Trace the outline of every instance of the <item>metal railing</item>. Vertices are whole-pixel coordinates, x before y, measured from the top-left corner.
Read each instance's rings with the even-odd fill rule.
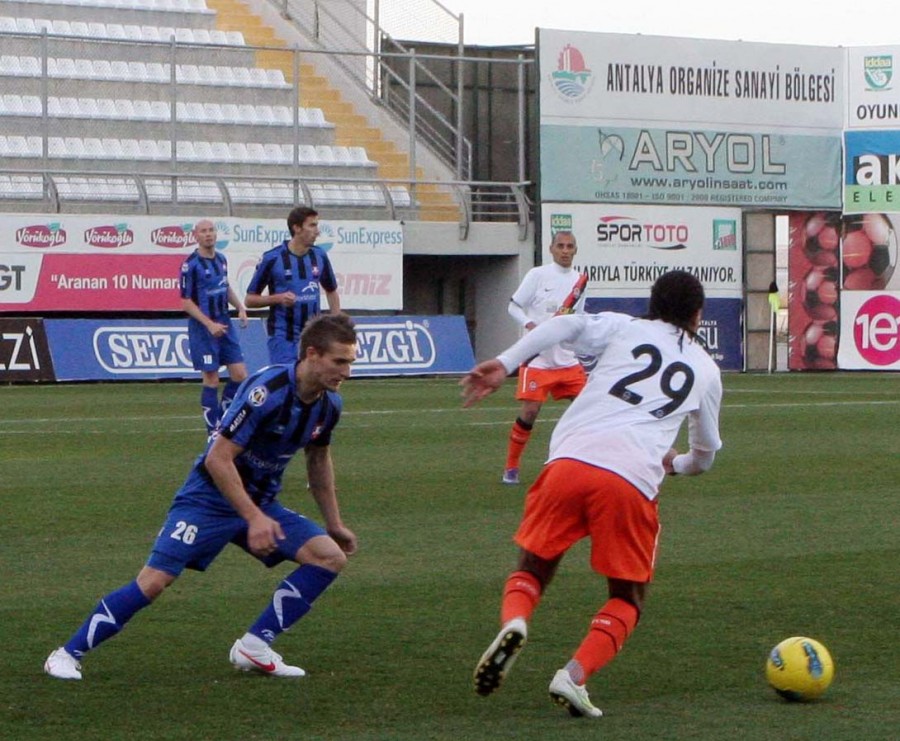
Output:
[[[472,177],[472,143],[463,135],[463,85],[465,61],[463,31],[463,17],[455,15],[435,0],[419,0],[419,5],[426,5],[447,20],[449,27],[455,30],[457,53],[452,57],[442,57],[457,67],[457,89],[453,90],[434,74],[413,49],[394,37],[384,25],[383,9],[389,3],[373,0],[371,16],[366,3],[342,3],[338,6],[318,0],[270,0],[278,6],[283,17],[294,22],[296,29],[333,53],[350,76],[374,101],[382,105],[402,123],[408,122],[417,136],[455,171],[457,179],[464,180]],[[408,60],[407,77],[398,74],[396,66],[384,63],[390,58],[404,58]],[[359,65],[347,63],[346,53],[366,56],[366,64]],[[435,104],[419,91],[423,84],[437,100]],[[455,116],[448,115],[445,111],[453,111]]]
[[[157,202],[146,194],[147,179],[169,180],[172,204],[179,204],[179,183],[202,180],[215,183],[225,212],[231,214],[242,208],[229,183],[272,182],[287,186],[295,199],[318,206],[327,201],[322,187],[359,185],[381,193],[377,208],[392,218],[401,212],[406,219],[434,213],[416,193],[424,188],[450,194],[464,232],[471,220],[512,221],[527,225],[532,216],[524,182],[477,182],[461,176],[448,181],[417,178],[415,152],[422,132],[432,126],[431,142],[440,140],[440,125],[430,125],[428,112],[435,110],[413,85],[406,85],[407,142],[410,160],[409,178],[381,178],[373,167],[361,174],[316,170],[303,164],[300,153],[305,137],[313,134],[300,124],[301,62],[325,55],[329,60],[340,59],[355,69],[380,68],[388,75],[385,58],[406,60],[414,83],[424,55],[394,53],[375,58],[370,52],[186,43],[175,40],[148,42],[56,35],[44,28],[40,34],[0,33],[0,94],[30,95],[40,101],[39,115],[4,112],[0,116],[0,134],[39,137],[40,155],[21,158],[9,156],[0,161],[0,174],[42,176],[46,185],[40,204],[50,211],[64,210],[73,200],[61,195],[54,182],[61,176],[132,179],[135,197],[122,200],[141,212],[151,212]],[[130,162],[109,158],[60,160],[49,151],[52,138],[75,137],[80,133],[90,138],[149,137],[168,145],[168,158],[152,162]],[[278,142],[291,150],[290,161],[281,165],[268,162],[210,164],[180,157],[179,142],[212,136],[244,142],[250,133],[266,143]],[[290,108],[292,120],[288,126],[250,124],[246,127],[192,122],[179,116],[180,104],[220,100],[223,93],[261,106]],[[78,119],[50,115],[50,99],[80,94],[101,102],[113,97],[151,100],[168,105],[168,116],[150,120],[111,118]],[[221,87],[187,76],[188,69],[247,70],[255,59],[264,59],[269,72],[279,69],[283,72],[282,84]],[[83,76],[62,70],[61,60],[86,63],[79,68],[103,69],[105,76]],[[136,64],[154,68],[153,79],[131,79],[122,70],[134,70]],[[10,179],[0,191],[0,204],[17,199]],[[32,67],[12,73],[3,66],[12,58],[18,64],[31,59]],[[459,139],[447,140],[436,152],[448,156]],[[31,193],[21,199],[37,205]],[[463,170],[470,173],[470,155]],[[396,197],[404,188],[409,196]],[[436,54],[427,59],[446,60]]]

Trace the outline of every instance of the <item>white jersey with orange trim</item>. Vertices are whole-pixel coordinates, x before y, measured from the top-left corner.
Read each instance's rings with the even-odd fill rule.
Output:
[[[554,262],[530,269],[513,295],[508,308],[509,313],[523,328],[529,321],[539,325],[555,315],[576,284],[580,274],[572,268],[564,268]],[[528,363],[530,367],[546,369],[570,367],[578,364],[578,360],[571,350],[554,346],[544,350]],[[582,313],[586,296],[583,292],[574,308],[575,313]]]
[[[717,426],[722,393],[721,372],[704,348],[689,333],[661,320],[640,319],[619,313],[606,312],[594,315],[573,315],[557,317],[535,329],[498,358],[509,372],[542,347],[563,342],[575,352],[599,356],[583,391],[565,411],[552,433],[548,461],[567,457],[615,472],[637,487],[649,499],[655,499],[665,473],[662,462],[667,451],[673,446],[683,421],[688,418],[690,449],[715,453],[722,445]]]

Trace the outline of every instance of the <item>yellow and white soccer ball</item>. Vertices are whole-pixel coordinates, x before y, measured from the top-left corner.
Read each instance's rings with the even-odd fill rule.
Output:
[[[782,697],[791,701],[807,701],[820,697],[831,684],[834,674],[834,662],[828,650],[819,641],[806,637],[799,636],[788,638],[780,642],[770,651],[766,664],[766,678],[771,687]]]

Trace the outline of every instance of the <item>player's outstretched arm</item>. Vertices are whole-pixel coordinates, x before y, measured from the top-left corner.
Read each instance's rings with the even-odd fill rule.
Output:
[[[468,408],[495,391],[502,385],[507,375],[507,370],[499,360],[493,359],[478,364],[460,380],[460,386],[462,386],[463,406]]]

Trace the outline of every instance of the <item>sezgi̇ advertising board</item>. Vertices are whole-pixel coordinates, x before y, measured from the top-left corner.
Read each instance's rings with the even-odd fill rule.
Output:
[[[78,311],[83,312],[180,310],[179,278],[182,261],[197,247],[192,233],[194,222],[165,216],[136,216],[32,215],[0,214],[0,311],[17,312]],[[403,284],[403,230],[399,221],[322,221],[317,245],[327,252],[339,279],[342,308],[349,310],[398,310],[402,308]],[[229,263],[229,282],[242,297],[261,254],[288,237],[285,220],[258,220],[226,217],[214,219],[218,235],[216,248],[224,253]]]
[[[197,378],[200,374],[192,368],[186,321],[182,319],[50,319],[32,318],[0,318],[0,382],[108,380],[143,380]],[[460,316],[354,316],[358,340],[357,357],[351,371],[354,377],[460,373],[469,370],[475,363],[465,319]],[[264,320],[252,319],[237,332],[249,371],[255,371],[268,363]]]
[[[704,285],[707,297],[700,333],[713,357],[723,369],[742,369],[742,301],[741,210],[732,208],[695,208],[596,204],[544,203],[543,234],[550,235],[561,230],[572,231],[579,245],[574,264],[576,270],[588,275],[586,306],[587,312],[616,311],[638,315],[646,313],[650,289],[656,278],[670,269],[685,269],[696,275]],[[550,261],[549,238],[545,242],[544,262]]]

